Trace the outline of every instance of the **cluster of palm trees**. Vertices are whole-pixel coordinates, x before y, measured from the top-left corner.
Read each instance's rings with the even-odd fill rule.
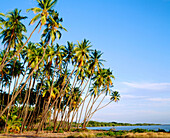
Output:
[[[60,129],[70,130],[73,125],[73,122],[77,124],[73,126],[85,128],[95,112],[103,108],[114,101],[117,102],[120,97],[119,92],[110,90],[113,85],[112,81],[114,77],[111,70],[103,68],[103,64],[104,60],[101,59],[102,53],[101,51],[91,49],[91,43],[85,39],[83,41],[75,43],[71,42],[67,42],[67,45],[59,45],[56,41],[61,38],[61,31],[67,31],[61,24],[63,20],[59,16],[58,12],[52,9],[58,0],[37,0],[38,7],[28,9],[27,12],[32,11],[37,15],[30,21],[30,25],[36,22],[38,22],[32,32],[28,37],[24,35],[27,30],[24,24],[21,22],[28,17],[21,15],[21,10],[15,9],[13,11],[6,14],[0,13],[0,30],[1,28],[0,37],[4,48],[0,53],[0,100],[1,104],[0,109],[0,116],[4,122],[4,131],[8,132],[11,128],[9,128],[11,121],[18,131],[22,132],[25,130],[37,129],[37,133],[43,129],[52,126],[53,132],[57,131],[58,133]],[[36,43],[31,42],[30,39],[32,35],[38,28],[42,33],[40,41]],[[107,95],[110,95],[110,99],[107,104],[102,104]]]

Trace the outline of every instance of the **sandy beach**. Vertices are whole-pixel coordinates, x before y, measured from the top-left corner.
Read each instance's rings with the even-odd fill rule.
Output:
[[[96,134],[99,133],[106,132],[104,131],[96,131],[92,130],[94,131],[84,132],[72,132],[56,133],[46,132],[42,132],[38,134],[37,134],[33,131],[29,132],[25,132],[21,134],[0,134],[0,138],[5,138],[12,137],[23,138],[30,137],[43,138],[41,137],[45,138],[56,137],[54,138],[67,137],[97,137]],[[166,132],[152,132],[136,133],[130,133],[130,132],[126,134],[121,136],[117,136],[117,137],[128,138],[140,137],[145,138],[156,138],[154,137],[161,138],[170,138],[170,133]],[[99,136],[102,137],[114,137],[116,138],[116,136]]]

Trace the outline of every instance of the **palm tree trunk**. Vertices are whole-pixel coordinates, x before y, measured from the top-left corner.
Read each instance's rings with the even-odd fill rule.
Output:
[[[8,110],[7,113],[6,122],[5,126],[5,130],[8,134],[7,130],[8,131],[7,127],[6,129],[9,116],[9,113],[11,109],[11,105],[10,105]],[[11,99],[13,98],[15,89],[16,89],[20,75],[19,75],[16,81],[16,77],[15,80],[12,96]]]
[[[29,90],[28,95],[26,106],[25,113],[22,124],[20,132],[21,134],[24,130],[24,128],[26,120],[28,114],[29,102],[31,90],[32,80],[32,75],[30,79],[29,89],[28,92]]]
[[[38,104],[38,100],[40,96],[40,94],[39,94],[42,88],[42,82],[40,88],[38,91],[36,95],[35,107],[33,111],[29,113],[31,114],[32,112],[32,116],[30,118],[28,125],[28,130],[30,130],[30,126],[31,122],[35,121],[34,120],[33,118],[35,114],[35,110],[36,111],[38,105],[36,104]],[[28,122],[28,119],[27,120]]]
[[[83,101],[81,102],[83,103],[80,114],[77,128],[79,128],[81,118],[84,106],[85,101],[88,96],[89,88],[90,90],[91,80],[91,76],[86,84],[87,85],[90,79],[90,81],[89,86],[87,91],[86,94],[86,95]],[[81,105],[78,107],[79,108]],[[84,92],[84,89],[83,90]]]
[[[41,62],[43,59],[45,55],[45,50],[46,52],[47,44],[44,48],[44,52],[42,57],[38,63],[34,68],[30,74],[29,75],[22,87],[21,86],[20,91],[19,89],[11,100],[10,102],[0,114],[0,118],[8,108],[16,98],[18,95],[22,90],[25,86],[30,77],[31,75],[32,77],[32,73],[33,74],[35,70]]]
[[[110,102],[106,104],[98,109],[91,113],[90,117],[87,122],[86,125],[87,125],[95,112],[105,107],[111,103],[113,101],[110,101]]]
[[[68,83],[69,79],[70,81],[71,76],[73,73],[77,65],[77,63],[69,76],[67,80],[62,87],[59,93],[63,93],[63,90],[64,92],[66,87],[67,87]],[[49,109],[44,111],[45,114],[44,115],[41,122],[40,123],[41,126],[44,121],[44,119],[47,113],[47,111],[51,109],[54,105],[57,100],[58,99],[54,100],[50,107],[49,108]],[[39,127],[36,133],[38,133],[40,131],[40,127]],[[64,85],[66,84],[66,86]],[[65,86],[65,89],[64,87]],[[64,97],[64,94],[63,95]],[[1,115],[1,114],[0,113],[0,115]]]
[[[88,105],[86,107],[85,114],[83,122],[83,124],[82,128],[84,129],[85,128],[85,124],[87,115],[87,111],[89,107],[89,105],[92,99],[92,95],[89,100]]]
[[[4,130],[5,133],[7,130],[7,123],[9,114],[9,110],[8,109],[7,113],[6,117],[7,115],[6,120]],[[9,103],[10,91],[11,82],[9,85],[8,97],[7,104]]]

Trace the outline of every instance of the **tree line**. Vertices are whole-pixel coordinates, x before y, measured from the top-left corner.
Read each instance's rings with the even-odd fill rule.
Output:
[[[160,124],[146,123],[137,123],[133,124],[129,123],[125,123],[111,122],[101,122],[93,121],[89,121],[89,124],[88,122],[87,127],[94,127],[109,126],[147,126],[156,125],[160,125]]]
[[[63,19],[60,17],[58,12],[54,8],[54,6],[58,0],[37,0],[37,7],[27,9],[27,12],[32,12],[36,15],[30,20],[29,26],[35,23],[35,27],[29,36],[26,36],[27,28],[23,22],[28,17],[21,15],[21,10],[15,9],[12,11],[5,14],[0,12],[0,39],[2,40],[1,47],[5,47],[0,52],[0,119],[1,126],[4,126],[4,132],[15,131],[22,133],[25,130],[31,130],[36,129],[37,133],[49,126],[52,126],[54,132],[61,130],[59,129],[70,130],[74,121],[77,124],[73,127],[80,128],[80,123],[83,130],[87,125],[94,114],[94,113],[103,108],[114,101],[116,102],[119,100],[120,96],[118,92],[112,90],[114,77],[110,68],[104,68],[104,61],[101,57],[103,53],[99,50],[93,49],[89,40],[85,39],[79,42],[75,43],[67,41],[67,45],[60,45],[56,42],[62,37],[62,31],[68,31],[62,25]],[[42,32],[40,40],[36,42],[31,42],[31,37],[37,31]],[[108,96],[110,96],[108,103],[103,104],[104,99]]]

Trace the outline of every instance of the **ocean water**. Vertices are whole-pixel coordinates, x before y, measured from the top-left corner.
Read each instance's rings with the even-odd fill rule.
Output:
[[[92,130],[107,130],[114,129],[118,131],[121,130],[128,130],[126,131],[138,128],[144,129],[153,130],[163,129],[168,132],[170,131],[170,125],[154,125],[152,126],[120,126],[106,127],[87,127],[87,129]]]

